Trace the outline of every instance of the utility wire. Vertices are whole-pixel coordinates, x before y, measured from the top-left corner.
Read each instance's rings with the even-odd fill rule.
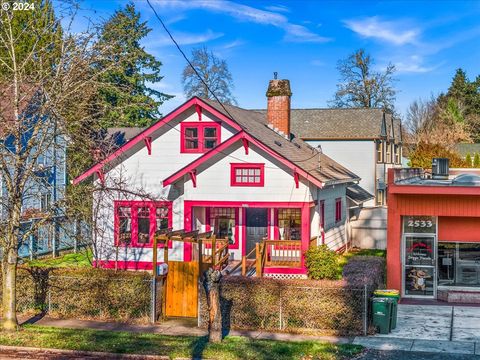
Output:
[[[188,58],[162,20],[149,0],[146,0],[148,4],[166,32],[174,44],[185,60],[200,80],[205,86],[215,99],[220,105],[228,115],[244,132],[247,128],[235,120],[235,119],[224,105],[218,98],[215,93],[211,90],[209,86],[196,69]],[[241,162],[248,163],[244,160],[223,152],[219,152],[226,156],[234,159]],[[308,158],[302,160],[298,160],[295,162],[304,162],[309,160],[321,154],[315,154]],[[181,132],[179,130],[167,123],[171,128]],[[200,140],[197,142],[201,143]],[[274,169],[279,169],[277,168],[271,168]]]

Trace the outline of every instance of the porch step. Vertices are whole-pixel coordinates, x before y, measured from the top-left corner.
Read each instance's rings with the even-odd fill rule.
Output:
[[[241,261],[237,260],[233,260],[235,261],[230,261],[225,269],[221,272],[225,275],[234,276],[241,276],[242,274],[242,270]],[[256,272],[254,267],[245,275],[248,276],[254,276]],[[254,262],[256,260],[247,260],[248,267],[249,266],[251,266]]]

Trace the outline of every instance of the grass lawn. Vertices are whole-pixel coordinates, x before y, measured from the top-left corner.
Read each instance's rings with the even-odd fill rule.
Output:
[[[342,279],[342,272],[344,267],[352,257],[357,256],[373,256],[386,257],[386,250],[370,249],[353,249],[345,253],[342,253],[338,258],[337,275],[338,279]]]
[[[33,267],[59,268],[62,267],[92,267],[93,255],[91,250],[84,250],[77,253],[72,253],[66,254],[62,256],[54,258],[48,258],[38,259],[26,261],[26,265]]]
[[[171,336],[143,333],[136,333],[93,330],[79,330],[26,325],[19,332],[12,333],[0,332],[0,345],[23,346],[90,351],[163,355],[167,355],[172,358],[179,357],[193,357],[222,360],[227,359],[243,360],[252,359],[258,360],[317,359],[347,359],[353,357],[361,351],[362,347],[354,345],[336,345],[314,341],[296,342],[286,342],[266,340],[255,340],[242,337],[227,336],[221,344],[209,344],[204,337]]]

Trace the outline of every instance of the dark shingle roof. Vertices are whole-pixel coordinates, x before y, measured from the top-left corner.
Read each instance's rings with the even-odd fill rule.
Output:
[[[107,133],[110,138],[118,145],[120,146],[131,140],[134,137],[143,131],[146,128],[136,127],[113,127],[107,129]]]
[[[248,110],[229,105],[224,105],[228,112],[216,101],[201,99],[226,116],[231,118],[240,125],[252,136],[300,168],[307,172],[320,181],[329,184],[359,180],[358,176],[352,172],[325,155],[320,153],[297,137],[292,142],[268,127],[265,112],[253,110]]]
[[[392,118],[391,114],[385,112],[381,109],[373,108],[333,108],[329,109],[317,108],[309,109],[291,109],[291,131],[299,137],[303,139],[376,139],[390,134]],[[401,141],[401,124],[398,119],[394,119],[394,126],[395,142]],[[385,115],[386,128],[382,131],[382,123]],[[266,109],[255,110],[266,114]]]
[[[353,184],[355,185],[348,186],[346,192],[347,197],[353,201],[357,204],[360,204],[366,201],[374,198],[374,196],[357,184]]]

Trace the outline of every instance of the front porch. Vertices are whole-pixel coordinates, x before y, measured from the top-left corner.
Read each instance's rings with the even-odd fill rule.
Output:
[[[228,241],[229,263],[227,267],[227,273],[238,275],[247,275],[285,277],[305,277],[307,273],[303,254],[310,247],[311,231],[311,220],[314,214],[314,203],[302,203],[204,202],[185,201],[185,229],[190,231],[209,232],[219,241]],[[192,248],[187,243],[184,257],[187,261],[191,258]],[[211,248],[205,243],[201,253],[205,256],[211,255]]]

